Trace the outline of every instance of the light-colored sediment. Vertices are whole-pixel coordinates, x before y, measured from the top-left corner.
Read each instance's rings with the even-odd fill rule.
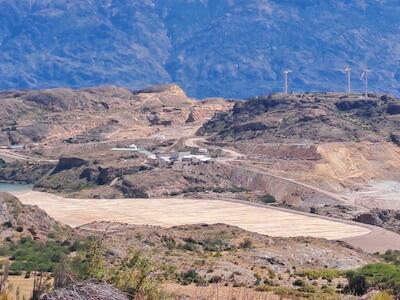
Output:
[[[37,205],[57,220],[74,227],[94,221],[104,221],[123,222],[133,224],[157,225],[167,227],[178,225],[202,223],[212,224],[217,223],[223,223],[240,227],[247,230],[272,236],[294,237],[299,236],[306,236],[330,239],[339,239],[365,235],[371,232],[368,228],[321,218],[283,211],[270,208],[250,205],[243,203],[220,200],[174,198],[166,199],[117,199],[113,200],[83,199],[72,199],[64,198],[52,194],[33,191],[12,193],[25,204]]]

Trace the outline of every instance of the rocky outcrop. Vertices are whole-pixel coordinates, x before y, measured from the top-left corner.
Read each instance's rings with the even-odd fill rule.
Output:
[[[394,133],[392,133],[390,137],[392,142],[399,146],[400,146],[400,132],[396,133],[398,132]]]
[[[387,113],[392,115],[396,115],[400,114],[400,103],[390,103],[388,104]]]
[[[395,210],[383,209],[376,208],[369,211],[370,212],[360,214],[355,217],[354,220],[355,221],[367,224],[379,226],[390,230],[395,232],[400,233],[400,211]]]
[[[322,207],[326,205],[337,205],[339,201],[333,197],[319,191],[289,180],[266,174],[253,170],[247,167],[237,166],[230,164],[224,164],[219,171],[227,177],[236,186],[249,190],[261,192],[264,194],[270,194],[277,200],[279,204],[287,205],[308,210],[312,207]]]
[[[60,158],[58,163],[54,170],[53,169],[52,175],[55,174],[59,173],[59,172],[75,168],[78,168],[88,163],[89,162],[85,160],[77,157],[63,157],[61,158]]]
[[[60,235],[64,236],[69,234],[72,230],[67,226],[65,226],[53,219],[37,206],[25,205],[20,202],[17,198],[7,193],[0,193],[0,227],[1,225],[0,236],[3,239],[8,237],[12,239],[21,235],[32,237],[34,239],[46,239],[50,233],[54,235]]]
[[[361,108],[365,109],[369,109],[377,106],[377,102],[372,100],[358,99],[349,99],[345,100],[341,100],[335,103],[336,107],[340,110],[343,111],[347,111],[355,109],[361,109]]]
[[[264,97],[257,97],[248,101],[237,102],[232,109],[215,115],[213,119],[207,122],[198,130],[197,134],[203,136],[211,136],[215,142],[225,142],[254,140],[266,143],[296,143],[303,144],[309,142],[318,142],[391,141],[390,134],[399,129],[399,120],[395,117],[388,117],[387,113],[396,114],[399,104],[394,104],[397,100],[390,96],[380,97],[371,94],[368,99],[364,99],[360,94],[321,93],[308,93],[306,94],[275,94]]]

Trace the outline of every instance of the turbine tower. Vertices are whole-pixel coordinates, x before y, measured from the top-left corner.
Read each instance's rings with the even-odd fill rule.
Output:
[[[365,98],[368,98],[368,73],[371,72],[372,72],[372,70],[366,69],[365,69],[362,74],[360,80],[364,79],[365,83]]]
[[[285,94],[288,94],[288,74],[292,72],[291,70],[285,70],[283,71],[284,75],[284,90]]]
[[[344,70],[347,75],[348,91],[349,95],[351,92],[351,68],[348,67]]]

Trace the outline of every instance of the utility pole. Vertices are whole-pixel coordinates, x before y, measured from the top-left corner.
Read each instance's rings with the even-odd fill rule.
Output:
[[[283,70],[284,76],[284,90],[285,94],[288,94],[288,74],[292,72],[291,70],[285,70],[284,72]]]
[[[362,74],[361,79],[361,81],[364,77],[365,85],[365,98],[368,98],[368,73],[372,71],[373,70],[365,69]]]
[[[346,72],[347,76],[348,89],[347,90],[350,95],[351,91],[351,68],[347,67],[344,71]]]

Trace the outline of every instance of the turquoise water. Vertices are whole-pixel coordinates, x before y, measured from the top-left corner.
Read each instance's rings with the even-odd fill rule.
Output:
[[[14,192],[27,191],[32,189],[32,186],[30,185],[25,184],[7,183],[0,183],[0,192]]]

